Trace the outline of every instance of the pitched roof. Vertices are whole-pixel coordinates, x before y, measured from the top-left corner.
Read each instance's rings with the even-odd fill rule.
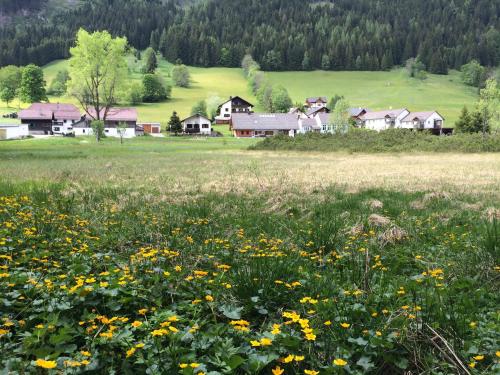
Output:
[[[321,129],[321,127],[318,123],[316,119],[317,118],[304,118],[306,119],[301,119],[303,128],[304,127],[309,127],[313,129]]]
[[[244,113],[233,113],[232,118],[232,125],[233,129],[238,130],[298,130],[299,128],[297,115],[286,113],[254,113],[250,114]]]
[[[229,102],[231,102],[236,99],[239,99],[247,104],[248,106],[253,107],[254,107],[254,105],[239,96],[231,96],[228,100],[224,102],[219,105],[219,108],[223,106],[225,104]]]
[[[29,108],[20,111],[18,115],[19,119],[30,120],[52,120],[53,118],[57,120],[78,120],[81,118],[81,114],[77,107],[72,104],[50,103],[33,103]]]
[[[435,113],[438,113],[435,111],[429,111],[425,112],[411,112],[401,121],[404,122],[410,122],[417,118],[418,119],[422,121],[424,121],[428,119],[429,117]]]
[[[211,123],[211,120],[207,117],[203,115],[199,114],[196,114],[192,115],[180,121],[182,122],[186,121],[194,117],[201,117],[205,119]]]
[[[400,115],[403,111],[407,111],[408,110],[404,108],[402,109],[397,109],[380,111],[368,112],[361,117],[364,120],[368,120],[383,119],[387,117],[395,118],[396,117]]]
[[[319,118],[321,124],[328,124],[330,116],[330,114],[321,112],[316,115],[316,118]]]
[[[369,112],[369,109],[359,107],[357,108],[349,108],[349,115],[352,117],[356,117],[360,116],[363,111],[368,112]]]
[[[327,113],[331,111],[326,107],[317,107],[315,108],[311,108],[306,112],[306,116],[308,116],[308,117],[315,114],[319,112],[326,111]]]
[[[315,103],[319,101],[322,101],[323,103],[327,103],[327,97],[308,97],[310,98],[306,98],[306,102],[309,103]]]
[[[106,121],[137,121],[138,116],[136,108],[122,108],[114,107],[110,108],[106,116]],[[91,118],[96,118],[96,110],[92,108],[88,110]],[[104,109],[100,109],[100,118],[104,117]]]

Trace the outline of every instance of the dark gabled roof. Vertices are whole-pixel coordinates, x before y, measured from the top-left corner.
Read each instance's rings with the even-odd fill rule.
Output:
[[[305,113],[308,117],[317,113],[320,112],[326,111],[328,113],[331,111],[326,107],[315,107],[317,108],[312,108],[310,109]]]
[[[219,105],[219,108],[223,106],[225,104],[229,102],[231,102],[236,99],[238,99],[242,101],[248,105],[248,106],[253,107],[254,107],[254,105],[246,100],[242,98],[239,96],[233,96],[235,97],[230,97],[229,100],[228,100],[224,102]]]
[[[304,118],[306,119],[301,119],[303,128],[304,127],[309,127],[313,129],[321,129],[321,127],[318,123],[316,118]]]
[[[350,108],[349,111],[349,115],[352,117],[357,117],[361,115],[363,111],[367,112],[371,111],[369,109],[365,108],[357,107],[359,108]]]
[[[236,130],[298,130],[299,128],[298,119],[296,115],[287,113],[254,113],[250,114],[244,113],[233,113],[232,118],[232,128]]]
[[[319,101],[324,102],[322,103],[327,103],[327,97],[308,97],[310,98],[306,98],[306,102],[309,103],[315,103]]]

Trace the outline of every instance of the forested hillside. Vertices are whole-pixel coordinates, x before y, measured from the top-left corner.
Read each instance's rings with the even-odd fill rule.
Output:
[[[220,0],[194,1],[166,0],[82,0],[78,6],[45,15],[43,20],[36,16],[16,17],[0,28],[0,65],[33,63],[44,64],[55,59],[66,57],[76,31],[80,26],[90,30],[106,29],[116,35],[125,35],[133,48],[144,49],[150,45],[161,52],[171,61],[181,60],[186,64],[201,66],[238,66],[245,52],[249,51],[265,70],[382,70],[404,63],[408,58],[418,56],[431,73],[445,73],[450,68],[457,68],[474,58],[484,65],[497,66],[500,59],[500,3],[495,0],[378,0],[345,0],[315,1],[293,0]],[[0,0],[0,7],[15,11],[18,1]],[[44,1],[29,1],[35,7]]]

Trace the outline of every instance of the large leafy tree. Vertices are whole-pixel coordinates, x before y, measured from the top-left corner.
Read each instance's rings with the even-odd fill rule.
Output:
[[[169,98],[171,94],[171,86],[165,83],[163,79],[160,75],[156,74],[145,74],[143,78],[143,101],[147,103],[151,103],[158,102],[165,100]]]
[[[8,106],[11,101],[16,97],[18,88],[19,88],[21,81],[21,71],[19,67],[13,66],[8,66],[0,69],[0,100],[4,101]]]
[[[29,103],[39,102],[48,100],[46,91],[45,87],[46,83],[44,78],[44,74],[42,69],[36,65],[30,64],[22,69],[21,80],[19,90],[19,96],[20,100]]]
[[[119,101],[118,94],[127,74],[127,66],[125,56],[127,42],[126,38],[114,38],[106,31],[90,33],[81,28],[78,33],[75,46],[70,49],[69,74],[70,74],[69,91],[79,102],[90,117],[96,120],[105,120],[110,108]]]
[[[282,86],[277,86],[272,88],[272,109],[276,112],[285,113],[289,111],[293,104],[293,103],[289,95],[287,89]]]

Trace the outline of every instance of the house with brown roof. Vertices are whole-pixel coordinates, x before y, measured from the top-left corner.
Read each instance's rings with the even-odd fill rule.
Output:
[[[232,117],[232,129],[234,136],[239,138],[260,137],[269,137],[281,134],[287,135],[293,137],[299,132],[299,121],[297,115],[288,113],[234,113]]]
[[[308,97],[310,98],[306,98],[306,100],[304,104],[305,106],[306,107],[310,109],[315,108],[319,108],[326,107],[328,102],[328,101],[327,97]]]
[[[82,116],[79,109],[72,104],[52,103],[34,103],[28,108],[20,111],[18,116],[22,124],[28,125],[29,133],[32,135],[38,135],[59,134],[72,133],[74,125],[82,121]]]
[[[104,135],[111,137],[120,137],[119,130],[119,124],[125,124],[126,128],[124,134],[124,138],[132,138],[136,136],[136,132],[138,115],[136,108],[122,108],[114,107],[109,109],[107,113],[102,109],[99,116],[102,120],[105,116],[104,123]],[[97,118],[96,111],[91,108],[87,114],[84,122],[76,124],[74,127],[76,136],[85,135],[92,135],[93,133],[91,122]]]

